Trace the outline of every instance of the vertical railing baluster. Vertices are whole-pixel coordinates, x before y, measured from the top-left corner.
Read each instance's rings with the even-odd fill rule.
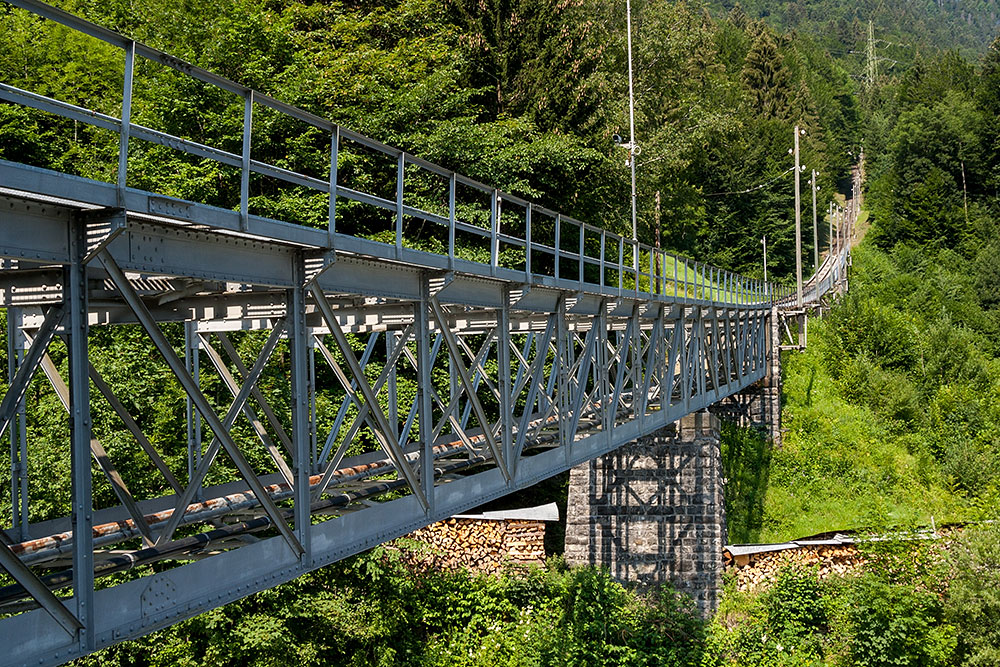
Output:
[[[491,218],[490,222],[491,226],[490,235],[490,259],[491,273],[495,275],[498,264],[499,246],[499,221],[501,213],[500,206],[500,195],[498,189],[492,190],[492,197],[490,214]]]
[[[603,288],[605,285],[606,275],[605,277],[606,267],[606,245],[607,231],[603,229],[601,230],[600,251],[600,276],[599,285]]]
[[[673,267],[672,270],[672,280],[674,288],[674,294],[675,300],[679,295],[679,283],[678,285],[679,271],[677,257],[671,255],[671,259]],[[664,253],[664,272],[666,272],[665,264],[667,255]]]
[[[401,257],[403,245],[403,204],[405,161],[406,155],[402,150],[397,157],[396,202],[395,240],[396,254],[397,258]]]
[[[254,94],[254,90],[248,90],[244,97],[244,109],[241,166],[240,213],[240,228],[245,232],[249,227],[248,213],[249,195],[249,187],[251,160],[251,153]]]
[[[660,277],[655,267],[659,264],[659,250],[650,249],[648,254],[649,260],[649,289],[646,291],[651,294],[660,294]]]
[[[127,174],[133,88],[135,52],[135,41],[129,41],[125,48],[125,54],[121,119],[119,137],[119,146],[117,176],[117,194],[119,207],[125,208],[125,192],[127,181]]]
[[[624,237],[618,236],[618,290],[620,295],[623,288],[623,279],[625,271],[624,258],[624,247],[625,241]]]
[[[452,171],[449,178],[449,226],[448,249],[449,268],[454,269],[455,262],[456,242],[456,204],[457,174]]]
[[[532,243],[532,212],[533,206],[530,202],[526,205],[525,222],[526,229],[525,234],[525,267],[525,271],[530,282],[532,273],[531,265]]]
[[[555,219],[555,229],[554,242],[555,246],[554,251],[554,260],[555,264],[554,271],[554,278],[558,280],[560,278],[561,240],[561,214],[557,213]]]
[[[328,225],[328,243],[331,248],[334,247],[334,236],[336,232],[336,209],[338,193],[338,170],[339,158],[340,126],[337,125],[331,135],[330,169],[329,180]]]
[[[578,268],[579,272],[579,282],[582,290],[584,282],[584,272],[585,232],[585,225],[579,223],[578,227],[579,233],[579,246],[578,250],[579,262]]]
[[[688,275],[688,259],[684,257],[684,298],[687,299],[689,298]]]

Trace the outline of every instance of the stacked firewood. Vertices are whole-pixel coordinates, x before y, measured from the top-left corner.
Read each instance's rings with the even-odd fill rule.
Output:
[[[391,543],[391,547],[398,550],[405,564],[418,569],[447,570],[462,568],[477,572],[497,573],[511,564],[544,563],[545,555],[544,543],[545,527],[542,521],[512,520],[457,519],[453,518],[429,525]]]
[[[775,581],[780,571],[788,566],[815,567],[820,578],[824,579],[833,575],[843,575],[851,572],[863,564],[863,560],[855,546],[851,544],[837,545],[803,546],[792,549],[737,556],[733,557],[728,550],[724,552],[724,563],[727,570],[735,571],[738,589],[742,591],[751,591],[766,587]]]

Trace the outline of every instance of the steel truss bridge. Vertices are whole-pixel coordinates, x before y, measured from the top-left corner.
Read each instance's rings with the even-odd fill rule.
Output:
[[[661,251],[549,210],[388,146],[41,3],[19,0],[9,4],[115,48],[123,60],[121,114],[114,117],[0,82],[0,100],[116,134],[119,152],[110,183],[0,160],[0,294],[8,317],[9,385],[0,405],[0,430],[10,439],[10,525],[0,533],[0,563],[10,577],[0,587],[0,664],[56,664],[191,617],[545,479],[669,424],[761,380],[767,370],[771,310],[791,292]],[[144,58],[243,104],[243,151],[231,152],[132,122],[136,62]],[[132,326],[160,356],[155,362],[183,392],[184,429],[173,442],[187,449],[187,465],[168,464],[163,443],[150,441],[123,387],[110,380],[87,351],[95,331]],[[147,144],[230,166],[240,174],[239,204],[229,208],[173,198],[131,186],[130,156]],[[54,480],[71,489],[71,511],[65,517],[32,522],[29,501],[35,481],[53,473],[27,467],[35,433],[28,426],[34,400],[43,392],[55,395],[69,414],[65,450],[72,463],[67,479]],[[253,118],[264,110],[295,120],[326,137],[328,173],[318,177],[254,159]],[[252,211],[250,180],[260,176],[325,196],[326,223],[313,227],[269,218]],[[100,440],[94,417],[98,402],[155,473],[156,483],[140,485]],[[339,167],[362,153],[388,160],[394,197],[354,182]],[[847,248],[831,253],[812,283],[815,300],[844,272]],[[377,238],[337,230],[345,215],[389,220],[388,232]],[[442,252],[427,252],[405,233],[409,219],[438,230]],[[419,205],[408,188],[413,173],[440,186],[439,206]],[[94,474],[112,488],[116,502],[94,506]],[[261,389],[264,377],[279,377],[281,402]],[[103,576],[130,571],[134,577],[112,586]],[[253,357],[239,341],[256,336]],[[471,259],[462,251],[472,243],[481,252]]]

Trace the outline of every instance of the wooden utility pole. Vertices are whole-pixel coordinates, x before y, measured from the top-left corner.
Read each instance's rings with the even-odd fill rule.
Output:
[[[659,190],[657,190],[655,196],[655,247],[657,251],[655,255],[655,272],[657,276],[661,276],[660,269],[660,255],[659,251],[661,247],[661,194]]]
[[[794,129],[794,174],[795,196],[795,226],[796,248],[796,265],[797,307],[802,309],[803,303],[801,223],[800,162],[800,150],[799,145],[800,131],[804,134],[804,130],[801,130],[797,124]]]

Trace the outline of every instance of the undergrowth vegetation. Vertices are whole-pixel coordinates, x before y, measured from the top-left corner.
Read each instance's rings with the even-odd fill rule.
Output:
[[[761,539],[787,539],[829,530],[995,517],[1000,488],[996,475],[1000,462],[1000,224],[997,189],[1000,184],[997,113],[1000,108],[1000,40],[992,46],[979,69],[951,53],[918,64],[871,102],[870,115],[879,130],[869,138],[868,206],[872,214],[871,232],[855,253],[849,292],[837,302],[825,320],[811,322],[809,348],[785,358],[785,447],[774,452],[760,532]]]
[[[560,559],[553,559],[546,568],[516,569],[498,577],[464,572],[413,572],[403,566],[396,551],[382,547],[342,563],[310,573],[288,584],[222,607],[137,641],[122,644],[78,662],[82,665],[245,665],[252,666],[313,665],[377,666],[596,665],[639,667],[697,665],[702,660],[706,626],[689,601],[666,588],[641,595],[622,587],[604,571],[593,568],[566,569]]]
[[[949,536],[944,542],[901,539],[873,541],[860,545],[866,564],[857,574],[820,580],[815,569],[791,567],[782,571],[773,586],[760,592],[738,592],[731,581],[722,605],[710,626],[706,664],[730,667],[782,667],[796,665],[871,667],[906,665],[927,667],[996,665],[1000,655],[1000,593],[1000,532],[993,526]]]
[[[902,524],[980,518],[1000,492],[994,473],[1000,463],[1000,362],[996,345],[1000,311],[983,302],[972,285],[988,277],[979,275],[982,264],[948,249],[918,252],[911,245],[899,245],[888,253],[869,246],[856,251],[851,290],[823,320],[810,324],[810,348],[785,359],[785,447],[774,452],[761,539],[787,539],[833,529]]]
[[[965,530],[940,541],[894,539],[861,544],[866,565],[856,574],[820,580],[815,568],[784,569],[772,587],[747,594],[728,582],[722,606],[712,621],[702,620],[690,600],[665,587],[640,594],[621,585],[605,570],[589,567],[567,569],[559,558],[551,559],[545,568],[513,569],[500,576],[450,572],[415,572],[405,568],[396,551],[382,547],[181,623],[141,639],[115,646],[77,662],[81,665],[189,666],[229,665],[266,666],[302,665],[513,666],[785,667],[809,665],[828,667],[951,666],[988,667],[1000,658],[1000,534],[995,527]]]

